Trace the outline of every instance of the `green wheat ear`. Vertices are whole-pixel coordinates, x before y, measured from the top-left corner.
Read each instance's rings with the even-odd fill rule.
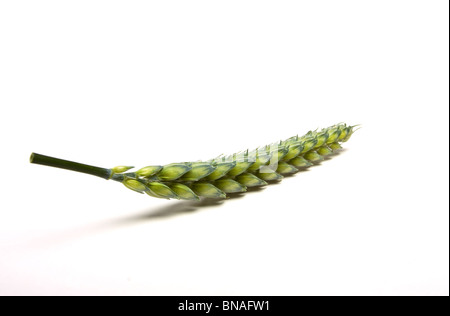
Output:
[[[121,182],[127,188],[139,193],[145,193],[153,197],[168,199],[197,200],[201,197],[216,198],[224,198],[231,193],[241,193],[247,191],[247,188],[265,186],[270,181],[279,181],[283,179],[283,175],[288,175],[321,162],[327,157],[341,149],[341,143],[347,142],[355,131],[355,127],[341,123],[321,130],[311,131],[301,137],[295,136],[285,140],[250,151],[241,152],[228,156],[222,156],[207,161],[174,163],[163,166],[157,165],[150,165],[133,172],[127,172],[134,167],[128,166],[117,166],[113,168],[101,168],[33,153],[30,158],[30,162],[38,164],[71,170]]]

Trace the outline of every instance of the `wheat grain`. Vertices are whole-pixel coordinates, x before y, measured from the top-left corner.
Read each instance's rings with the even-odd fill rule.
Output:
[[[300,168],[306,168],[314,164],[323,161],[324,157],[328,156],[342,148],[339,142],[346,142],[354,131],[354,126],[348,126],[344,124],[340,124],[318,131],[311,131],[301,137],[297,136],[251,151],[246,151],[228,156],[223,156],[204,162],[171,164],[163,167],[158,166],[146,167],[136,172],[139,179],[148,185],[162,180],[172,188],[171,192],[159,192],[156,197],[167,198],[174,198],[187,199],[196,199],[200,196],[214,198],[222,198],[231,193],[245,192],[247,188],[267,185],[267,181],[279,181],[283,179],[283,174],[290,174],[298,172]]]

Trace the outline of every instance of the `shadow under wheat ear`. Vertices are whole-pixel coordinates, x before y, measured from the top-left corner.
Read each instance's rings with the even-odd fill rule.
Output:
[[[153,197],[166,199],[197,200],[201,197],[212,198],[226,198],[227,194],[240,193],[246,192],[248,188],[253,188],[267,185],[269,181],[281,181],[284,176],[294,174],[300,170],[321,162],[325,159],[341,149],[341,144],[347,142],[355,131],[354,127],[341,123],[319,130],[311,131],[300,137],[295,136],[282,141],[251,150],[247,150],[227,156],[221,156],[206,161],[174,163],[166,165],[149,165],[130,173],[132,166],[118,166],[111,168],[103,168],[79,163],[43,155],[32,153],[29,162],[43,165],[80,172],[119,182],[129,189],[142,194],[146,194]]]

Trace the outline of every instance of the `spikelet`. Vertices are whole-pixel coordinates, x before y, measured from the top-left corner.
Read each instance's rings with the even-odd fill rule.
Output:
[[[283,179],[283,175],[293,174],[316,163],[320,163],[326,157],[342,148],[340,144],[348,141],[355,131],[354,127],[341,123],[321,130],[311,131],[302,137],[297,136],[250,151],[241,152],[228,156],[223,156],[203,162],[194,162],[174,163],[163,166],[157,165],[150,165],[133,172],[127,172],[134,167],[121,165],[110,169],[95,167],[33,153],[30,158],[30,162],[50,166],[81,172],[121,182],[127,188],[139,193],[145,193],[152,197],[168,199],[197,200],[201,197],[216,198],[224,198],[231,193],[241,193],[252,187],[266,186],[271,181],[279,181]]]

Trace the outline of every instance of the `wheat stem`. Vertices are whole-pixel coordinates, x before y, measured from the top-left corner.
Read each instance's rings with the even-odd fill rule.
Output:
[[[35,153],[32,153],[30,157],[30,162],[32,163],[59,168],[97,176],[103,178],[107,180],[111,179],[112,175],[112,170],[110,169],[93,166],[70,161],[48,156],[43,155]]]

